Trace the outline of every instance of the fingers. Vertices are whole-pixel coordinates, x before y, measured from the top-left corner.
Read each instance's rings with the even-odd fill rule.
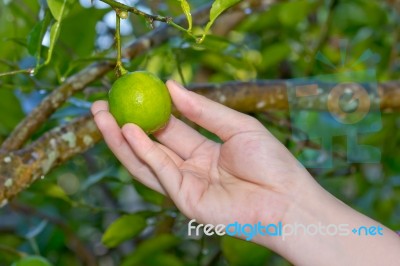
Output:
[[[91,110],[94,116],[94,119],[106,142],[109,147],[118,159],[128,170],[132,174],[141,182],[147,186],[161,193],[166,194],[166,193],[156,177],[148,166],[141,161],[133,152],[122,134],[120,129],[115,120],[108,111],[108,104],[104,101],[98,101],[93,104]]]
[[[246,131],[265,130],[263,126],[255,119],[251,117],[231,109],[195,93],[188,91],[176,82],[169,80],[167,84],[169,90],[174,104],[180,112],[190,120],[212,132],[221,138],[222,141],[226,141],[234,135]]]
[[[164,189],[173,200],[177,195],[180,189],[180,185],[182,181],[182,177],[179,169],[177,165],[170,156],[146,135],[137,125],[131,124],[127,124],[122,127],[122,132],[137,156],[145,163],[149,166],[158,178],[161,184]]]
[[[210,141],[195,130],[178,119],[172,116],[166,127],[153,135],[158,139],[158,141],[167,146],[179,155],[181,158],[186,159],[190,157],[194,151],[205,143]]]
[[[101,100],[94,102],[91,107],[91,111],[94,116],[100,111],[108,111],[108,105],[107,101]]]

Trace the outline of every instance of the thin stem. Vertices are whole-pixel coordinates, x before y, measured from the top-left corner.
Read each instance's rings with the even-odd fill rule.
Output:
[[[115,36],[117,51],[117,60],[116,67],[115,72],[116,70],[116,76],[119,77],[127,73],[127,70],[124,69],[121,58],[122,57],[121,46],[120,27],[120,17],[117,10],[116,11],[116,29]]]
[[[33,68],[28,68],[30,69],[25,69],[17,70],[6,72],[0,73],[0,77],[11,75],[14,75],[22,73],[27,74],[32,74],[34,70]]]
[[[117,49],[117,65],[120,64],[122,64],[121,55],[121,45],[120,28],[120,18],[118,14],[118,12],[116,12],[116,32],[115,36]]]
[[[338,0],[331,0],[329,4],[328,13],[328,15],[324,24],[324,26],[321,30],[321,34],[316,46],[312,52],[311,57],[311,63],[310,63],[305,71],[306,75],[310,75],[312,72],[316,62],[316,56],[319,51],[321,51],[324,45],[329,38],[329,34],[331,30],[334,10],[338,4]]]
[[[115,9],[119,9],[127,11],[135,14],[144,17],[149,20],[159,21],[169,23],[169,20],[171,20],[171,18],[158,15],[152,15],[144,12],[134,7],[128,6],[119,2],[118,2],[111,0],[99,0],[109,5]]]

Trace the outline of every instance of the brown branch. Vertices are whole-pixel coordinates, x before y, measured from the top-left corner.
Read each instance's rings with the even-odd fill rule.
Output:
[[[239,111],[247,113],[254,112],[261,112],[275,110],[284,110],[295,109],[308,110],[327,111],[327,104],[328,98],[326,93],[322,93],[316,97],[304,97],[293,99],[289,107],[288,94],[288,87],[293,88],[291,81],[279,80],[258,80],[260,81],[242,82],[228,82],[220,84],[192,84],[188,88],[213,100]],[[381,112],[396,112],[400,111],[400,81],[392,81],[383,83],[377,85],[377,95],[372,94],[368,95],[370,101],[372,106],[379,104]],[[360,102],[363,102],[361,98]]]
[[[46,174],[55,166],[64,162],[75,155],[85,151],[101,138],[91,117],[85,116],[65,126],[50,131],[24,149],[8,153],[0,153],[0,205],[6,204],[8,200],[27,187],[41,176]],[[189,89],[236,110],[247,113],[254,112],[261,112],[275,110],[289,110],[287,87],[288,82],[281,80],[274,81],[230,82],[219,84],[190,84]],[[374,101],[380,101],[381,112],[395,112],[400,111],[400,81],[378,84],[378,94],[380,99],[372,97]],[[320,110],[327,111],[326,96],[322,95],[312,100],[300,101],[293,103],[292,107],[299,109]]]
[[[0,153],[0,200],[9,199],[41,176],[47,174],[52,167],[67,160],[71,157],[84,151],[101,138],[90,117],[84,117],[68,125],[49,132],[23,150],[10,153]],[[271,110],[288,110],[287,85],[285,81],[279,80],[275,81],[237,82],[229,82],[221,84],[200,84],[190,85],[190,89],[211,99],[243,112],[259,112]],[[378,86],[381,108],[383,112],[400,111],[400,82],[388,82]],[[322,97],[317,97],[312,101],[300,101],[292,106],[296,108],[318,110],[326,110],[326,98],[322,93]]]
[[[4,205],[14,196],[27,187],[36,180],[45,176],[51,169],[75,155],[84,152],[102,138],[94,122],[90,116],[84,116],[64,126],[58,127],[48,132],[25,148],[17,151],[0,153],[0,206]]]

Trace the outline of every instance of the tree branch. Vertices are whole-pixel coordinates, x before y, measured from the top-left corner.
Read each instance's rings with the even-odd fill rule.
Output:
[[[87,150],[100,140],[101,136],[91,116],[85,116],[74,121],[69,124],[56,128],[48,132],[25,148],[20,150],[7,153],[0,153],[0,206],[5,205],[8,201],[11,198],[27,187],[36,180],[45,176],[51,169],[75,155],[83,152]]]
[[[85,151],[102,138],[90,116],[86,116],[46,133],[42,137],[23,149],[17,151],[0,153],[0,205],[6,204],[8,200],[27,187],[33,182],[50,171],[53,167],[66,161],[72,157]],[[282,80],[262,81],[250,82],[228,82],[220,84],[194,84],[187,87],[191,90],[239,111],[248,113],[253,112],[262,112],[274,110],[289,110],[287,86],[291,82]],[[400,81],[378,84],[378,99],[375,95],[371,95],[372,101],[379,101],[382,112],[400,112]],[[291,107],[297,109],[327,111],[327,97],[322,94],[312,100],[293,102]]]
[[[327,93],[322,93],[315,97],[304,97],[296,99],[291,99],[291,104],[289,107],[288,92],[288,87],[293,88],[293,82],[289,80],[258,80],[260,81],[242,82],[228,82],[220,84],[192,84],[188,88],[213,100],[239,111],[247,113],[252,112],[259,112],[275,110],[289,110],[289,108],[295,109],[308,110],[327,111],[327,102],[328,100]],[[381,112],[396,112],[400,111],[400,81],[391,81],[389,82],[381,83],[377,85],[377,95],[370,93],[364,101],[369,101],[373,106],[380,107]],[[362,98],[359,102],[363,102]]]

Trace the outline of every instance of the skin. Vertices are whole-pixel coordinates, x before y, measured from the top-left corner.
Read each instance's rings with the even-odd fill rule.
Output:
[[[188,119],[217,135],[222,140],[223,144],[212,142],[178,119],[172,116],[166,127],[154,134],[158,142],[153,141],[135,124],[126,124],[120,129],[115,120],[109,112],[107,102],[101,101],[93,103],[92,110],[95,121],[107,144],[120,161],[136,179],[149,187],[170,197],[183,214],[199,223],[220,224],[228,224],[234,222],[255,224],[260,221],[264,224],[283,222],[281,224],[348,224],[350,229],[361,226],[377,226],[379,223],[353,210],[324,190],[282,144],[266,130],[264,126],[254,118],[228,108],[185,89],[174,81],[168,81],[167,85],[175,107]],[[297,265],[397,265],[400,261],[400,238],[388,228],[380,225],[383,229],[383,236],[358,236],[351,234],[347,236],[332,236],[319,234],[312,236],[300,234],[285,238],[257,235],[252,241],[271,249]]]

